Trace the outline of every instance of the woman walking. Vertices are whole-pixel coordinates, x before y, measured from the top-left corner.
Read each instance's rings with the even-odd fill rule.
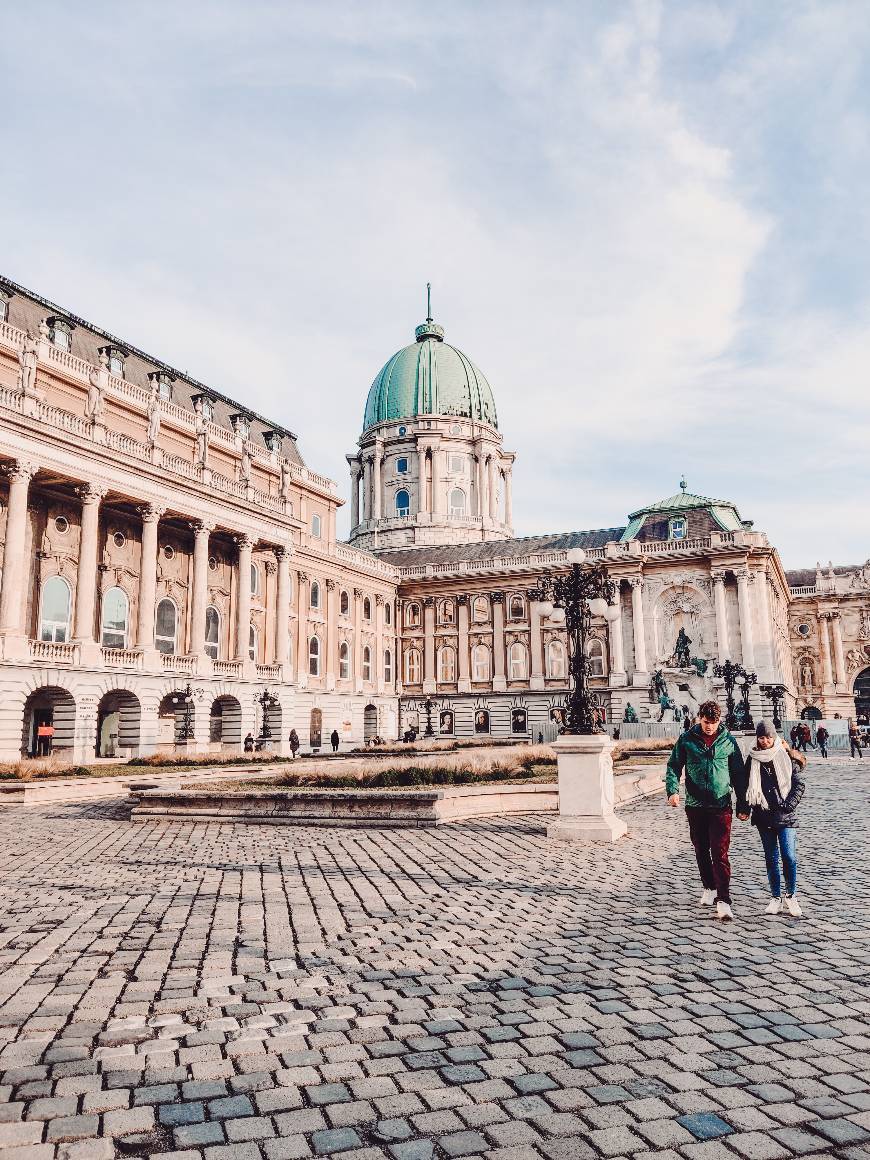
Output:
[[[806,786],[799,776],[806,763],[806,758],[788,748],[778,736],[772,723],[763,719],[756,727],[756,747],[750,750],[746,760],[743,779],[738,794],[738,818],[745,820],[751,816],[752,824],[757,827],[764,851],[771,896],[766,913],[772,915],[779,914],[784,907],[792,917],[800,917],[802,913],[796,894],[797,863],[796,844],[797,810]],[[780,856],[784,873],[786,893],[783,901],[781,885]]]

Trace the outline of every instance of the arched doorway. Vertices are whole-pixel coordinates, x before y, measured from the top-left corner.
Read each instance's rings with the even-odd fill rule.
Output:
[[[376,705],[370,704],[364,708],[364,743],[366,743],[373,737],[377,735],[378,729],[378,711]]]
[[[854,688],[856,720],[861,725],[870,724],[870,668],[866,668],[855,677]]]
[[[21,751],[23,756],[72,756],[74,747],[76,710],[74,699],[68,691],[59,687],[50,686],[35,690],[27,699],[24,706]]]
[[[209,734],[210,742],[223,748],[240,748],[242,740],[242,719],[240,702],[234,697],[227,694],[214,700],[211,706],[209,719],[210,729]]]
[[[320,749],[322,742],[322,711],[318,708],[311,709],[310,720],[310,737],[309,741],[311,749]]]
[[[111,690],[101,698],[98,708],[95,752],[98,757],[117,757],[136,756],[140,743],[141,707],[138,698],[127,690]]]
[[[176,744],[189,739],[188,732],[192,733],[195,723],[195,707],[193,701],[188,706],[183,690],[167,694],[162,700],[158,708],[158,721],[157,746],[163,748],[173,748]]]
[[[815,706],[811,705],[804,708],[801,712],[801,719],[806,720],[819,720],[823,719],[823,713]]]

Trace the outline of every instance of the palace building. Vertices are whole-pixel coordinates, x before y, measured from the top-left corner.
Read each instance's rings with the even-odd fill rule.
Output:
[[[295,728],[304,750],[322,748],[335,728],[345,748],[425,722],[427,713],[442,736],[554,737],[566,692],[567,655],[564,624],[531,596],[544,572],[566,567],[572,547],[604,565],[617,586],[619,616],[594,623],[589,656],[600,713],[610,722],[659,716],[648,692],[653,674],[669,667],[681,627],[702,670],[731,658],[758,675],[751,709],[762,712],[761,684],[785,685],[787,714],[852,717],[870,712],[870,565],[786,574],[773,544],[729,502],[691,494],[684,483],[672,497],[637,509],[620,527],[517,538],[512,520],[512,452],[505,450],[491,386],[470,358],[444,341],[444,329],[430,317],[380,371],[369,390],[358,448],[348,459],[351,481],[351,542],[336,539],[337,485],[306,466],[293,432],[124,341],[7,279],[0,279],[0,535],[0,761],[47,751],[78,761],[183,748],[202,753],[239,748],[248,732],[284,752]]]

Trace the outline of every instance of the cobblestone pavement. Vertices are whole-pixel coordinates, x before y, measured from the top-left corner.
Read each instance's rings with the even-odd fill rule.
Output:
[[[158,1155],[178,1160],[288,1160],[341,1153],[347,1160],[422,1160],[464,1157],[504,1160],[658,1156],[671,1160],[870,1155],[870,871],[868,865],[870,762],[811,763],[799,842],[803,920],[766,917],[763,866],[757,834],[740,826],[733,842],[737,923],[723,926],[695,906],[699,892],[683,813],[650,799],[626,810],[633,834],[612,849],[567,847],[546,841],[543,816],[490,820],[425,831],[359,831],[197,824],[130,824],[123,801],[7,809],[0,813],[0,1145],[2,1160],[105,1160],[116,1155]]]

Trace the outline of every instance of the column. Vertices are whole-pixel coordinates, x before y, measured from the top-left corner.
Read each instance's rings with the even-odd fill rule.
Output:
[[[443,492],[444,482],[444,450],[440,448],[434,448],[432,452],[432,514],[443,515],[447,509],[445,505]]]
[[[426,499],[427,478],[426,465],[426,460],[427,448],[425,444],[418,443],[418,486],[419,490],[418,503],[418,510],[419,514],[425,514],[428,510]]]
[[[158,524],[165,510],[151,504],[141,509],[142,523],[141,557],[138,600],[137,647],[147,653],[154,651],[156,580],[156,570],[158,543]]]
[[[197,521],[191,525],[194,533],[193,570],[193,580],[191,602],[189,653],[198,657],[202,662],[206,657],[205,651],[206,613],[208,597],[208,568],[209,538],[214,525],[203,521]]]
[[[277,561],[266,559],[262,565],[262,571],[264,575],[261,602],[264,606],[262,663],[270,665],[276,664],[275,647],[277,592]]]
[[[841,619],[840,611],[834,611],[830,614],[834,651],[834,664],[836,680],[836,684],[841,687],[846,685],[847,679],[845,666]]]
[[[730,650],[725,593],[725,571],[715,571],[711,573],[712,578],[717,641],[717,651],[720,665],[730,658]]]
[[[296,658],[297,683],[300,688],[306,688],[308,683],[308,668],[309,664],[307,628],[308,608],[308,575],[300,570],[297,574],[297,593]]]
[[[774,674],[774,654],[769,593],[769,583],[766,569],[760,569],[753,574],[757,592],[758,616],[756,622],[758,637],[755,642],[756,662],[758,666],[760,679],[765,680],[773,679]]]
[[[610,659],[611,665],[610,684],[620,686],[625,685],[627,677],[625,667],[621,592],[620,581],[616,580],[616,607],[619,611],[619,616],[613,621],[609,623],[610,644]]]
[[[325,614],[326,622],[325,665],[326,687],[328,691],[336,688],[336,675],[339,670],[337,664],[338,642],[337,635],[336,583],[334,579],[330,578],[325,580],[326,594]]]
[[[85,644],[94,644],[96,589],[98,558],[98,536],[100,503],[106,491],[93,484],[84,484],[78,491],[82,501],[80,542],[77,571],[74,638]]]
[[[493,624],[493,679],[492,686],[494,692],[505,691],[507,686],[505,670],[505,647],[504,592],[492,592],[491,597]]]
[[[823,687],[828,691],[833,684],[833,678],[830,647],[828,633],[828,613],[818,613],[818,621],[823,673]]]
[[[481,447],[477,456],[477,515],[485,519],[488,517],[489,504],[488,495],[486,462],[484,449]]]
[[[283,666],[283,674],[289,674],[289,607],[290,585],[290,551],[287,546],[280,545],[274,549],[277,565],[276,615],[275,624],[275,662]]]
[[[0,594],[0,633],[11,635],[24,634],[24,611],[26,607],[26,577],[29,566],[29,557],[26,552],[28,497],[30,481],[38,469],[36,465],[22,461],[14,461],[8,471],[9,488],[2,582]]]
[[[470,692],[469,620],[469,611],[468,596],[463,594],[457,597],[458,609],[458,693],[466,693]]]
[[[504,522],[508,527],[512,527],[512,464],[505,465],[504,478],[505,495],[504,504],[505,508],[504,517]]]
[[[499,471],[497,462],[495,456],[491,456],[489,460],[489,510],[490,518],[494,521],[498,521],[499,516],[498,507],[498,481]]]
[[[374,517],[377,521],[382,518],[382,481],[383,445],[379,439],[375,445],[375,450],[373,464],[374,471],[373,476],[373,497]]]
[[[434,694],[436,690],[435,626],[435,605],[433,596],[426,596],[423,601],[424,609],[424,645],[423,668],[423,694]]]
[[[353,684],[356,692],[362,692],[362,600],[363,594],[360,589],[354,588],[353,592],[354,600],[354,635],[353,658]]]
[[[637,686],[646,684],[648,675],[647,666],[643,601],[643,580],[641,576],[631,578],[630,582],[632,589],[632,614],[635,661],[635,671],[632,683]]]
[[[360,521],[359,486],[360,488],[360,466],[358,460],[354,460],[350,462],[351,486],[351,529],[356,528]]]
[[[742,662],[744,667],[749,671],[754,671],[755,665],[751,605],[749,585],[750,581],[750,575],[747,567],[736,571],[737,578],[741,641]]]
[[[372,680],[378,693],[382,694],[384,690],[383,667],[383,653],[384,649],[383,634],[383,615],[384,597],[381,593],[375,595],[375,629],[376,635],[372,671]]]
[[[545,689],[543,645],[541,615],[539,602],[535,600],[529,600],[530,628],[530,670],[531,674],[530,689]]]
[[[235,537],[235,542],[238,548],[238,566],[235,650],[235,659],[246,663],[249,658],[250,624],[251,618],[251,560],[253,540],[250,536],[243,534]]]
[[[362,514],[365,521],[373,518],[373,510],[371,500],[371,496],[372,456],[366,455],[363,461],[364,472],[363,480]]]

